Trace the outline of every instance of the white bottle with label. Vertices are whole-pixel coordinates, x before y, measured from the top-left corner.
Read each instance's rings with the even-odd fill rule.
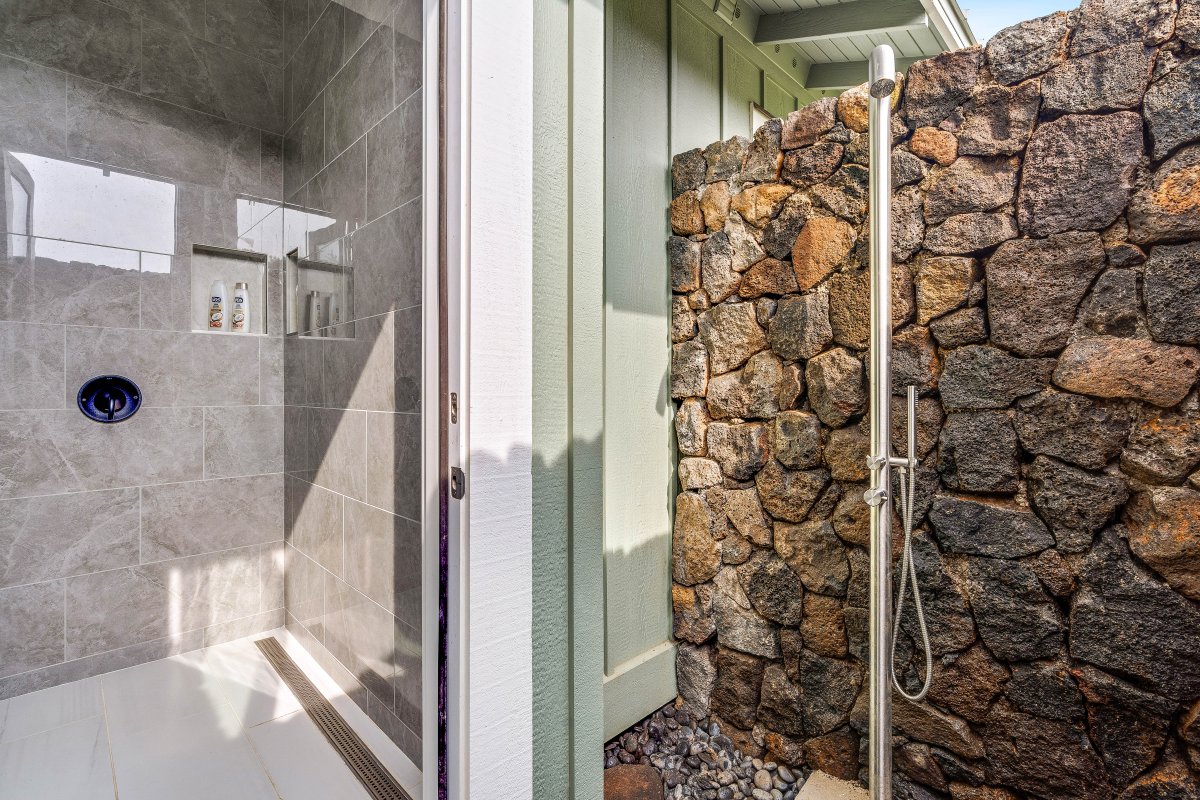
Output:
[[[250,324],[249,293],[248,284],[243,282],[237,282],[235,288],[232,299],[231,316],[231,329],[235,332],[246,332],[250,330]]]
[[[210,303],[208,317],[208,329],[213,330],[224,330],[225,326],[226,294],[226,286],[222,280],[214,280],[210,288]]]

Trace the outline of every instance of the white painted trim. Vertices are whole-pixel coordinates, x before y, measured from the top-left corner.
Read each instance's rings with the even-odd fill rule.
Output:
[[[461,675],[465,721],[461,788],[449,790],[452,800],[526,800],[532,796],[532,463],[533,453],[532,376],[533,10],[531,4],[459,0],[463,11],[462,118],[449,126],[462,148],[459,158],[461,197],[448,199],[462,216],[456,223],[463,239],[458,251],[465,283],[460,292],[466,355],[458,369],[465,383],[459,412],[467,414],[461,449],[466,449],[467,496],[459,505],[466,527],[461,536],[461,596],[467,618],[463,639],[466,672]]]
[[[424,43],[422,152],[423,158],[422,229],[423,257],[422,280],[422,437],[421,482],[423,503],[421,572],[422,576],[421,647],[422,703],[422,798],[438,800],[438,681],[440,550],[440,472],[439,435],[441,422],[439,412],[439,260],[441,249],[439,226],[439,170],[440,102],[438,89],[441,59],[439,37],[441,0],[423,0],[422,34]]]
[[[920,0],[930,18],[933,31],[946,50],[952,50],[968,47],[977,43],[974,35],[956,0]]]
[[[469,84],[470,68],[470,24],[471,0],[446,0],[445,88],[446,196],[447,322],[451,335],[447,349],[449,390],[460,394],[459,425],[449,428],[449,462],[468,471],[467,445],[470,430],[469,391],[466,350],[470,334],[467,306],[467,266],[470,262],[469,235],[465,224],[469,218],[470,130]],[[448,501],[449,552],[448,556],[447,667],[447,798],[467,798],[470,774],[470,633],[469,516],[470,484],[464,501]]]

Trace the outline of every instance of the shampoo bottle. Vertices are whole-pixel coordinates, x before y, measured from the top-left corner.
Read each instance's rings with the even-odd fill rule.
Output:
[[[208,318],[208,326],[210,330],[223,330],[225,325],[226,288],[223,280],[215,280],[210,287],[210,304]]]
[[[231,313],[231,329],[236,332],[246,332],[250,329],[249,306],[249,297],[248,284],[243,282],[237,282],[233,293]]]
[[[322,323],[321,319],[322,315],[322,305],[320,293],[314,290],[310,292],[307,298],[307,323],[306,328],[309,333],[316,334]]]

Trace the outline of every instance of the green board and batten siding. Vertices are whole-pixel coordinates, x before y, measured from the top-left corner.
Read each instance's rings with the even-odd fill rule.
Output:
[[[538,800],[595,800],[601,796],[600,753],[604,741],[675,696],[674,646],[671,640],[670,575],[671,512],[675,486],[669,371],[669,288],[665,253],[670,155],[751,130],[751,101],[781,115],[816,97],[696,0],[535,0],[535,28],[534,367],[534,788]]]

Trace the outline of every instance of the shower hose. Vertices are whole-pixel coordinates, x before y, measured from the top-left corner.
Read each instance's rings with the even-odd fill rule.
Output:
[[[892,683],[901,696],[912,702],[918,702],[926,698],[932,683],[932,656],[927,624],[924,614],[921,596],[917,578],[912,547],[913,521],[913,498],[916,488],[916,472],[914,467],[906,466],[899,472],[899,488],[901,513],[904,533],[903,549],[900,561],[900,584],[893,626],[890,657],[892,666]],[[905,604],[906,590],[910,580],[912,585],[913,602],[920,631],[925,658],[925,674],[923,686],[917,694],[909,694],[900,683],[895,670],[895,650]]]

